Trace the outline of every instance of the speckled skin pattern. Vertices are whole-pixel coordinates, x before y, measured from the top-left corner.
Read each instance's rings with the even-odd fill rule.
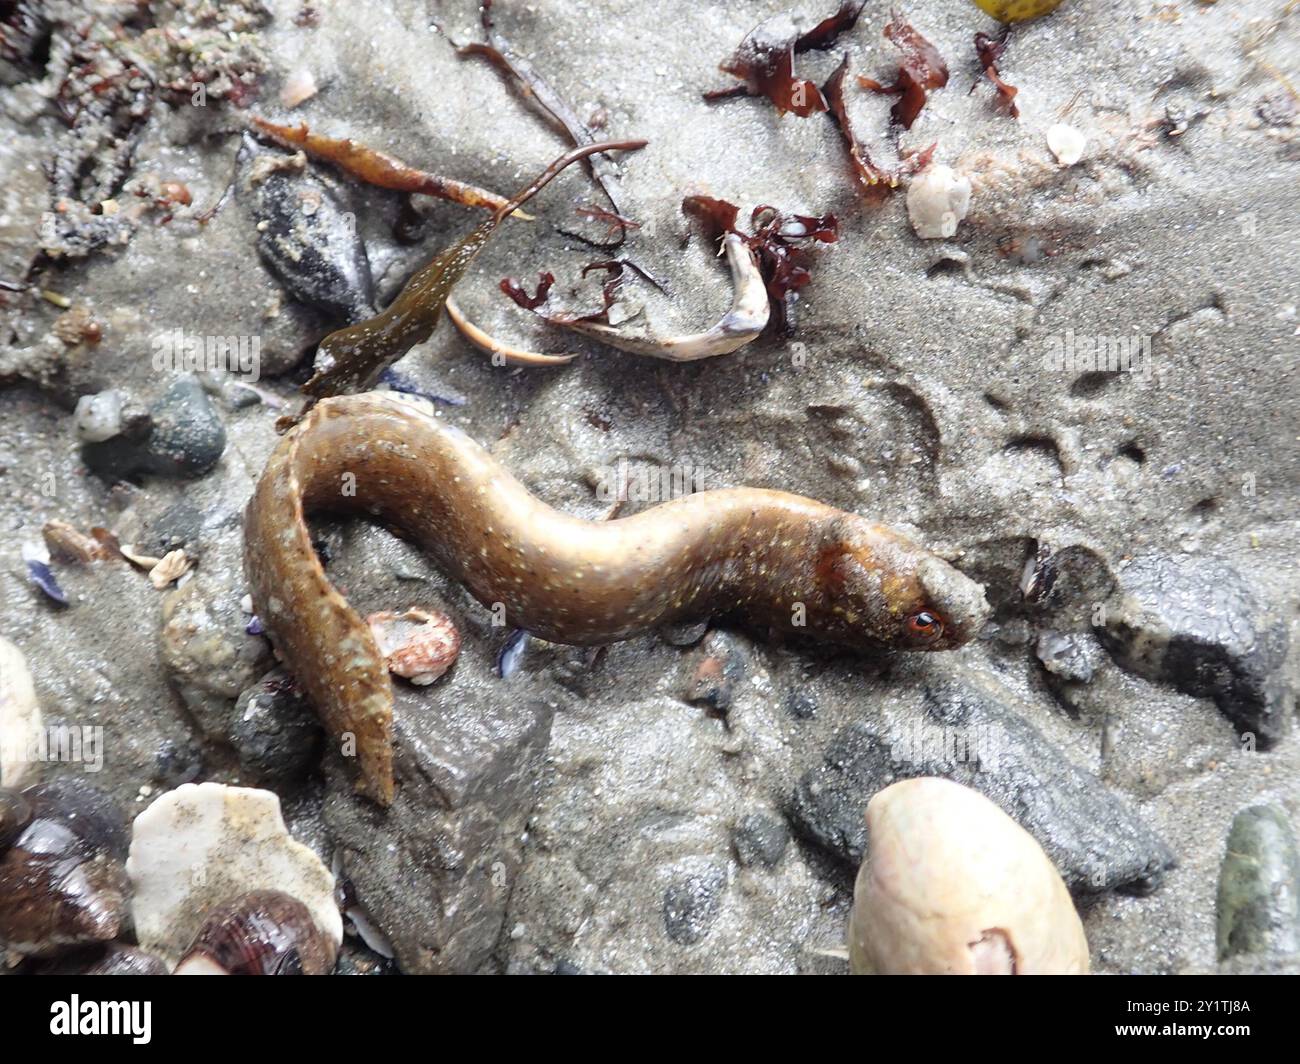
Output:
[[[470,438],[401,397],[375,393],[324,400],[287,435],[271,456],[245,515],[245,564],[255,610],[286,664],[306,688],[332,735],[354,734],[366,792],[384,805],[391,801],[391,690],[383,659],[366,624],[330,584],[312,547],[305,514],[323,510],[365,512],[403,530],[484,605],[504,604],[506,624],[555,642],[593,646],[626,639],[665,624],[731,613],[753,624],[853,647],[941,650],[956,647],[972,638],[989,614],[982,588],[939,558],[891,530],[806,498],[777,491],[742,488],[693,493],[620,520],[594,523],[560,513],[537,499]],[[918,632],[914,618],[927,610],[941,625]]]

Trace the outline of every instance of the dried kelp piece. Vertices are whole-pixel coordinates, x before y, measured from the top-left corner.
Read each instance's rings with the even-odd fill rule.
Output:
[[[418,271],[408,282],[393,302],[378,315],[330,334],[318,346],[315,375],[302,386],[302,391],[315,399],[369,389],[385,369],[431,335],[450,292],[507,215],[530,199],[567,166],[596,152],[638,149],[646,144],[644,140],[598,142],[573,149],[552,163],[542,174],[477,227]],[[285,426],[295,419],[281,420]]]
[[[918,152],[903,155],[899,165],[891,169],[880,166],[874,162],[857,136],[848,115],[844,95],[844,81],[847,73],[848,59],[847,55],[823,88],[830,111],[845,141],[855,177],[868,201],[878,202],[899,185],[902,177],[919,171],[929,164],[937,142]]]
[[[1011,117],[1019,119],[1019,109],[1014,100],[1019,90],[1002,79],[997,68],[997,64],[1006,48],[1007,38],[1005,33],[996,38],[979,31],[974,38],[974,45],[984,74],[993,84],[997,91],[999,100],[1005,105]],[[978,84],[978,79],[972,86],[970,92],[974,91]]]
[[[776,312],[777,330],[788,335],[794,328],[798,291],[811,280],[809,248],[816,243],[834,243],[838,238],[838,222],[834,215],[814,216],[786,215],[772,206],[764,205],[755,208],[750,217],[750,234],[742,233],[738,227],[738,207],[730,202],[706,196],[692,196],[683,200],[682,212],[700,221],[711,240],[724,239],[727,234],[739,235],[754,255],[769,298]]]
[[[261,133],[278,144],[291,150],[302,150],[310,156],[333,164],[360,181],[385,189],[434,196],[474,208],[497,211],[507,202],[505,198],[482,188],[415,168],[395,157],[345,138],[336,138],[312,132],[305,122],[296,126],[279,125],[256,116],[250,116],[250,122]]]
[[[807,32],[799,35],[789,14],[778,15],[759,24],[744,38],[732,57],[721,65],[722,70],[740,79],[741,85],[704,93],[704,98],[709,101],[745,95],[767,97],[782,115],[790,112],[803,117],[828,110],[828,101],[813,82],[795,77],[793,55],[811,50],[829,49],[840,35],[855,26],[866,0],[844,0],[836,11]]]
[[[896,9],[891,14],[891,20],[885,27],[884,34],[901,52],[900,64],[895,82],[888,86],[859,75],[858,82],[862,87],[875,92],[901,95],[891,111],[891,119],[909,130],[927,101],[927,90],[945,87],[949,78],[949,73],[945,62],[935,46],[915,29]]]
[[[566,364],[577,357],[577,353],[549,354],[524,350],[492,336],[468,319],[453,297],[449,296],[445,304],[446,313],[461,334],[472,344],[497,359],[507,363],[527,365],[553,365]]]
[[[491,0],[486,0],[481,6],[481,22],[487,39],[486,43],[474,42],[457,48],[457,55],[464,57],[476,56],[486,59],[503,75],[523,101],[539,113],[543,119],[575,148],[585,147],[596,142],[594,134],[553,87],[524,59],[515,53],[502,35],[496,31],[491,13]],[[586,165],[590,175],[603,192],[615,214],[622,214],[614,164],[606,156],[596,153],[587,157]],[[613,244],[600,246],[617,247],[623,242],[625,234],[621,230],[619,240]]]

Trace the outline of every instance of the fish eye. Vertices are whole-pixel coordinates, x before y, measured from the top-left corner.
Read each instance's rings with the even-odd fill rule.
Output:
[[[941,618],[931,610],[920,610],[910,616],[907,621],[907,629],[910,635],[922,640],[929,641],[937,639],[943,634],[944,624]]]

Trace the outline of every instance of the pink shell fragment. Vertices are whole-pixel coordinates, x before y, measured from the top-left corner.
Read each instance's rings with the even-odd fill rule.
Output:
[[[459,654],[461,638],[452,621],[444,614],[411,608],[402,613],[384,611],[369,615],[366,620],[390,672],[420,686],[431,684],[447,671]]]

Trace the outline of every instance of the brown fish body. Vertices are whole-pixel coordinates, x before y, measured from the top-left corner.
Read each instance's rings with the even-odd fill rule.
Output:
[[[277,446],[250,502],[245,521],[245,565],[256,611],[270,637],[313,699],[332,734],[354,733],[369,793],[385,804],[391,797],[391,689],[382,657],[366,625],[330,584],[312,548],[305,514],[323,510],[365,512],[405,531],[445,570],[487,607],[503,608],[505,624],[557,642],[592,646],[625,639],[669,623],[736,612],[764,625],[836,643],[940,650],[968,641],[988,613],[981,588],[936,557],[887,528],[806,498],[777,491],[741,488],[695,493],[616,521],[592,522],[561,513],[541,502],[465,434],[398,397],[370,394],[324,400]],[[935,621],[918,631],[917,616]]]

